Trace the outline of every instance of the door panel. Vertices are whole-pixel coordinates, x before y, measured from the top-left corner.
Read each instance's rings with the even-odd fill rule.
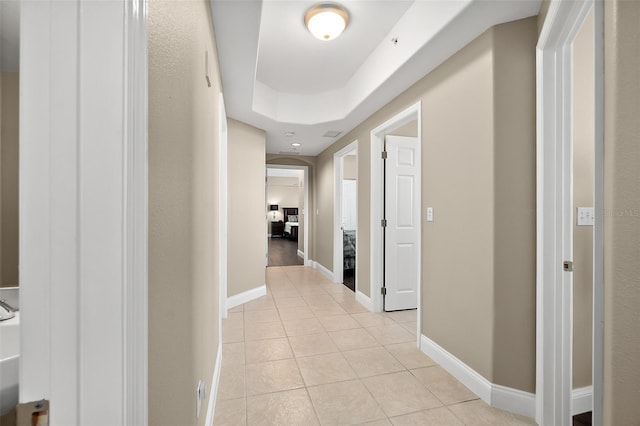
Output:
[[[417,308],[418,272],[419,268],[420,220],[420,171],[417,161],[420,155],[420,148],[417,137],[409,137],[387,136],[386,141],[387,158],[386,162],[385,209],[385,216],[387,223],[385,230],[385,285],[386,289],[385,304],[385,311]]]

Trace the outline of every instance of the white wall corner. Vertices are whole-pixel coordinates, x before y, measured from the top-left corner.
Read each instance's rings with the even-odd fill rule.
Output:
[[[313,267],[318,270],[329,279],[333,282],[334,282],[334,276],[333,272],[321,264],[317,262],[313,262]]]
[[[584,387],[578,388],[572,390],[571,403],[571,416],[583,413],[588,412],[593,410],[593,386],[588,386]]]
[[[265,295],[266,295],[266,286],[267,285],[263,284],[253,289],[248,290],[239,294],[228,297],[226,305],[227,309],[231,309],[242,304],[249,302]]]
[[[304,252],[300,250],[297,250],[297,256],[304,259]]]
[[[421,335],[420,350],[430,357],[484,401],[493,407],[529,417],[534,417],[535,411],[535,395],[531,393],[491,383],[485,378],[466,364],[424,335]]]
[[[215,407],[217,399],[217,395],[222,365],[222,337],[220,334],[219,338],[219,342],[214,370],[211,382],[211,386],[209,398],[209,402],[207,411],[207,415],[205,421],[205,426],[212,426],[214,418],[215,412]]]
[[[372,299],[360,291],[356,290],[355,298],[357,302],[358,302],[365,307],[371,312],[373,312],[373,306]]]

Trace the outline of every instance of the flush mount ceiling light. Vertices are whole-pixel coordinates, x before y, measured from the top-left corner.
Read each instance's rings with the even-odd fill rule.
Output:
[[[305,24],[311,33],[318,39],[326,41],[334,39],[342,33],[348,24],[349,20],[349,15],[346,9],[341,6],[334,4],[320,4],[314,6],[307,11],[305,15]]]
[[[302,145],[299,143],[295,142],[290,144],[292,145],[291,146],[295,147],[299,147]]]

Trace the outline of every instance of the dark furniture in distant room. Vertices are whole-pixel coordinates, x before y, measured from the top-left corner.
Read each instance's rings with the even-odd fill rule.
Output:
[[[284,222],[280,221],[274,221],[272,222],[271,223],[271,235],[272,237],[276,236],[283,237],[284,235]]]
[[[299,219],[298,212],[298,208],[291,208],[283,207],[284,217],[284,236],[292,240],[298,240]]]

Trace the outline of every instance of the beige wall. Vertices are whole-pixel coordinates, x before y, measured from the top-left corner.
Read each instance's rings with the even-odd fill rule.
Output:
[[[594,207],[594,115],[595,100],[594,95],[594,17],[591,11],[577,35],[573,45],[574,111],[573,169],[574,213],[577,220],[577,207]],[[578,226],[575,219],[573,231],[574,244],[573,301],[573,387],[577,388],[591,385],[592,351],[593,270],[593,226]]]
[[[228,297],[242,293],[265,284],[265,259],[266,254],[265,239],[266,230],[265,215],[265,131],[229,118],[228,123],[228,203]]]
[[[451,58],[430,75],[430,84],[423,99],[423,127],[422,132],[423,154],[423,204],[434,208],[434,222],[424,224],[422,243],[422,275],[423,333],[467,364],[487,379],[493,381],[493,366],[492,357],[494,337],[493,324],[494,307],[493,282],[494,256],[494,165],[493,132],[494,114],[492,101],[494,84],[493,65],[494,30],[489,30]],[[468,220],[467,210],[473,205],[474,220]],[[455,267],[463,261],[465,268]]]
[[[218,332],[219,304],[218,253],[218,130],[218,98],[221,87],[209,3],[204,0],[192,1],[149,1],[148,20],[149,48],[149,419],[150,425],[203,424],[206,416],[208,399],[203,403],[200,419],[195,416],[195,390],[199,380],[206,380],[209,389],[220,339]],[[205,50],[209,52],[212,87],[208,87],[203,73]]]
[[[343,179],[348,180],[357,180],[357,155],[348,155],[343,158]]]
[[[418,120],[413,120],[401,127],[390,132],[390,134],[395,136],[418,137]]]
[[[604,132],[604,189],[605,193],[604,236],[604,403],[604,425],[640,425],[640,405],[637,400],[640,393],[640,259],[640,82],[638,71],[640,67],[640,39],[638,35],[638,23],[640,19],[640,1],[612,0],[604,2],[604,86],[605,90],[604,111],[605,115]]]
[[[308,211],[303,214],[308,214],[309,228],[309,252],[308,256],[310,260],[315,260],[315,239],[316,197],[316,157],[304,156],[293,156],[278,154],[266,154],[266,163],[272,165],[285,165],[308,166],[309,179],[308,192],[309,202]],[[302,222],[299,228],[298,250],[304,251],[304,226]],[[303,199],[301,205],[303,205]]]
[[[535,48],[537,41],[536,18],[531,18],[510,24],[496,26],[494,30],[494,192],[494,337],[493,356],[494,382],[509,387],[534,392],[535,377],[536,247],[536,187]]]
[[[535,62],[536,18],[531,18],[498,26],[490,29],[319,155],[317,159],[317,183],[318,203],[322,208],[317,219],[316,259],[331,270],[332,262],[333,154],[354,140],[359,140],[358,165],[359,192],[358,197],[358,290],[369,296],[370,131],[385,121],[418,101],[422,102],[423,169],[422,196],[424,218],[426,205],[434,208],[435,221],[424,225],[422,238],[423,332],[432,339],[492,382],[530,392],[534,391],[535,373]],[[469,208],[473,206],[473,220],[469,220]],[[517,267],[510,271],[510,261]]]
[[[19,221],[18,214],[19,160],[19,74],[15,72],[2,72],[0,83],[1,102],[0,135],[1,143],[0,190],[1,194],[0,231],[0,287],[17,286],[19,282],[18,259],[18,235]]]

